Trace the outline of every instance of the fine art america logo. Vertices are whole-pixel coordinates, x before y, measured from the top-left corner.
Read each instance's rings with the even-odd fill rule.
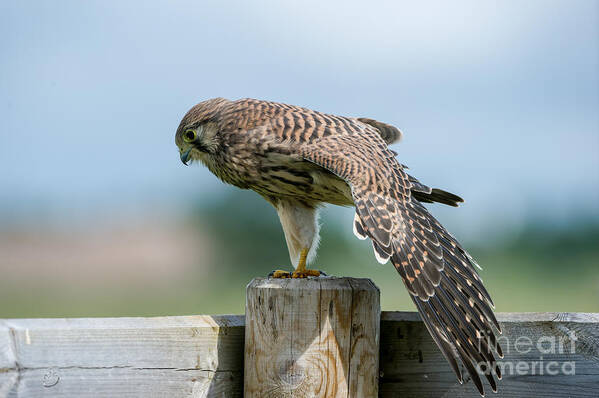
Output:
[[[566,359],[571,359],[576,352],[575,343],[577,339],[574,331],[566,328],[564,336],[543,335],[532,338],[525,336],[520,336],[513,340],[506,336],[497,337],[497,344],[501,346],[504,356],[502,360],[498,360],[497,363],[502,375],[575,375],[575,360],[559,360],[561,355]],[[480,352],[493,346],[492,342],[488,339],[479,339],[478,347]],[[492,371],[483,363],[478,363],[477,368],[480,373],[487,374]],[[516,358],[516,360],[510,360],[510,358]]]

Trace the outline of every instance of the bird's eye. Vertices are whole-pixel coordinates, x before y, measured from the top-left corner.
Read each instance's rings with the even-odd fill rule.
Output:
[[[197,139],[197,134],[195,130],[188,129],[190,130],[184,130],[183,137],[184,141],[189,143]]]

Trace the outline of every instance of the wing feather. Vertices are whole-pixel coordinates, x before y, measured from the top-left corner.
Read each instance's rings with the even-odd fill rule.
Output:
[[[353,231],[355,236],[359,238],[357,239],[364,240],[368,238],[366,234],[365,229],[359,216],[356,212],[355,214],[354,219],[354,227]]]
[[[493,390],[497,389],[495,375],[499,379],[501,375],[495,359],[494,352],[502,356],[501,348],[497,344],[495,330],[500,331],[500,326],[492,311],[493,302],[476,271],[474,261],[455,239],[422,205],[419,200],[439,202],[454,205],[462,201],[460,197],[441,190],[430,188],[405,173],[403,166],[397,162],[378,134],[362,130],[358,132],[347,131],[340,135],[328,136],[299,146],[298,151],[304,158],[325,168],[346,181],[350,186],[356,209],[353,227],[358,238],[370,237],[376,257],[379,262],[391,261],[401,276],[429,331],[460,380],[462,376],[457,365],[457,357],[461,360],[480,393],[484,393],[481,377],[485,378]],[[477,371],[477,365],[494,371],[482,374]]]
[[[376,129],[377,129],[381,137],[385,142],[386,144],[390,145],[397,142],[401,140],[402,136],[402,132],[394,126],[372,119],[368,118],[357,118],[361,122],[370,125]]]

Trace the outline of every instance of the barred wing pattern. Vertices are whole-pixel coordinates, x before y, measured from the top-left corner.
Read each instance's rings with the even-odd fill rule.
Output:
[[[464,249],[427,210],[421,203],[438,202],[454,206],[463,200],[453,194],[426,186],[408,174],[387,145],[400,139],[402,133],[393,126],[367,118],[349,118],[326,114],[295,106],[251,99],[233,101],[217,98],[199,104],[192,108],[181,122],[176,137],[178,145],[182,143],[180,135],[188,127],[207,123],[214,127],[213,138],[218,136],[220,150],[205,158],[206,164],[223,181],[245,188],[253,189],[265,196],[293,198],[309,207],[326,202],[355,205],[354,232],[361,239],[370,238],[378,261],[383,262],[391,261],[401,276],[427,328],[462,383],[462,371],[457,362],[462,362],[478,390],[483,395],[482,374],[496,392],[496,378],[502,378],[494,356],[502,356],[501,348],[497,345],[496,332],[502,332],[492,311],[493,303],[475,269],[476,264]],[[331,173],[346,182],[347,186],[329,174]],[[341,188],[326,184],[340,182]]]
[[[425,198],[433,191],[408,175],[378,134],[367,131],[360,131],[352,134],[334,135],[315,140],[301,146],[300,153],[304,158],[334,173],[350,185],[356,209],[354,231],[359,238],[371,238],[377,260],[382,263],[390,259],[402,278],[429,331],[462,383],[462,375],[456,359],[460,358],[482,396],[484,391],[477,365],[495,392],[497,388],[494,376],[502,377],[494,356],[494,350],[502,358],[493,327],[500,331],[500,327],[491,308],[493,303],[474,267],[474,261],[459,244],[413,195],[412,191],[421,193]],[[460,198],[440,190],[442,199],[454,205]]]

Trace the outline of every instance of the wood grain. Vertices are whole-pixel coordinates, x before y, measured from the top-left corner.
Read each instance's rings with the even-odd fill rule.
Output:
[[[242,397],[243,388],[244,316],[185,316],[183,317],[0,320],[0,397]],[[514,365],[514,371],[504,368],[505,377],[499,383],[498,397],[596,397],[599,390],[599,314],[571,313],[504,313],[497,315],[505,330],[501,341],[506,356],[502,361]],[[279,294],[266,288],[262,295],[278,314],[269,327],[278,333],[286,327],[305,329],[294,333],[285,349],[292,353],[306,348],[305,339],[312,332],[319,346],[337,350],[343,355],[320,357],[317,350],[304,363],[317,363],[321,373],[328,375],[317,388],[325,393],[375,397],[377,393],[366,389],[368,382],[354,376],[375,363],[359,331],[378,317],[378,310],[360,312],[360,301],[374,296],[362,296],[355,280],[347,284],[339,279],[315,294],[313,284],[302,289],[299,297],[319,306],[291,313],[285,306],[298,306],[290,295],[279,304]],[[415,312],[383,312],[381,316],[379,397],[480,397],[469,380],[460,385]],[[271,374],[255,372],[263,378],[276,376],[294,387],[307,377],[296,361],[280,368],[274,367]],[[517,363],[539,362],[542,355],[544,370],[551,361],[558,363],[559,371],[556,375],[533,373],[529,370],[516,375]],[[560,367],[569,362],[575,363],[575,374],[565,374]],[[286,397],[297,396],[298,389],[288,388]],[[266,313],[262,317],[269,317],[270,307],[259,305]],[[310,322],[317,322],[317,327],[305,327]],[[248,373],[256,370],[253,365],[247,368]],[[556,343],[550,353],[552,337]],[[345,332],[351,322],[350,333]],[[560,338],[563,348],[559,350]]]
[[[378,347],[380,311],[378,290],[368,279],[324,278],[301,280],[282,280],[258,278],[251,282],[247,289],[246,314],[245,378],[244,391],[246,397],[345,397],[357,397],[376,396],[378,388]]]
[[[504,330],[500,340],[505,356],[501,361],[505,377],[498,383],[499,393],[491,395],[498,397],[599,397],[599,314],[567,313],[500,313],[497,317]],[[381,363],[380,397],[481,397],[467,377],[463,385],[459,384],[454,374],[431,338],[416,312],[383,312],[381,320]],[[548,371],[558,371],[555,375],[548,375]],[[574,374],[569,374],[572,366],[573,362]],[[544,374],[539,374],[542,366]],[[548,365],[554,361],[557,365]]]
[[[185,316],[180,317],[60,319],[30,319],[0,321],[0,397],[47,397],[183,396],[216,397],[242,396],[241,384],[243,365],[244,320],[242,316]]]
[[[378,288],[370,279],[350,279],[349,282],[353,290],[351,312],[352,329],[350,358],[349,363],[350,369],[349,374],[350,388],[349,397],[377,397],[379,384],[378,378],[379,357],[372,354],[379,352],[380,328],[380,306],[379,301],[380,293]],[[370,368],[377,371],[365,371]],[[378,328],[373,331],[373,327]]]

